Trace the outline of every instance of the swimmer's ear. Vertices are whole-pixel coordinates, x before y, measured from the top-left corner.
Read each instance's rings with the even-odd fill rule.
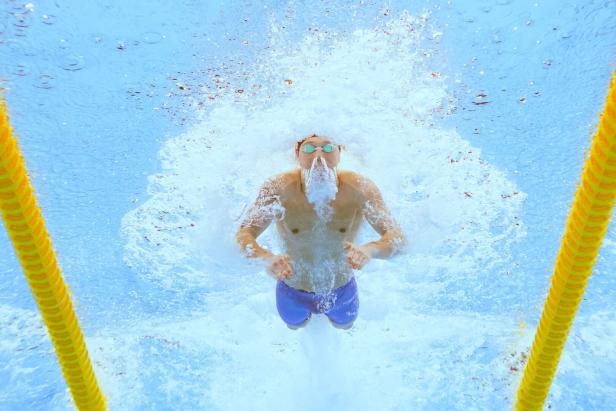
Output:
[[[343,145],[341,143],[339,146],[339,149],[341,152],[347,148]]]

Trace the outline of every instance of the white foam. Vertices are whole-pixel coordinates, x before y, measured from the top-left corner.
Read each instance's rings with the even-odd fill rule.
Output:
[[[377,321],[360,318],[353,329],[345,331],[332,328],[325,317],[315,316],[303,330],[291,331],[280,322],[270,305],[271,293],[251,292],[247,289],[239,292],[245,304],[226,303],[222,298],[215,301],[221,310],[193,314],[193,319],[164,318],[156,321],[144,321],[127,330],[91,339],[90,349],[95,352],[95,360],[103,357],[106,364],[97,369],[111,407],[127,404],[137,408],[156,403],[159,407],[180,405],[219,410],[253,409],[258,410],[281,410],[291,408],[302,411],[334,408],[344,410],[390,409],[436,405],[459,397],[460,410],[477,403],[487,405],[495,391],[504,397],[515,377],[508,368],[510,352],[512,321],[508,318],[445,313],[417,314],[402,308],[390,308],[388,313]],[[157,391],[157,399],[147,397],[148,389]],[[367,301],[364,310],[370,311],[374,301]],[[403,294],[391,293],[396,298],[403,298]]]
[[[508,247],[524,235],[524,227],[518,216],[525,196],[499,169],[481,159],[481,153],[455,131],[434,126],[439,117],[447,113],[450,99],[441,76],[432,76],[430,53],[423,48],[422,37],[430,28],[426,17],[417,18],[405,13],[379,25],[350,33],[310,33],[299,43],[288,40],[280,27],[272,31],[273,42],[254,65],[254,82],[268,86],[242,101],[223,97],[212,110],[198,113],[202,121],[185,133],[167,141],[161,151],[162,171],[150,179],[150,199],[124,217],[123,228],[127,241],[125,258],[149,281],[174,289],[210,287],[219,291],[208,295],[207,308],[188,321],[164,325],[155,333],[176,335],[184,353],[203,352],[204,375],[191,368],[191,383],[183,387],[215,409],[312,409],[323,401],[340,405],[341,409],[388,409],[448,405],[452,395],[459,395],[459,406],[474,404],[465,395],[472,392],[476,401],[490,402],[483,383],[498,391],[509,371],[502,369],[479,381],[467,380],[469,369],[481,378],[482,372],[504,361],[498,350],[508,343],[513,325],[509,319],[469,313],[442,313],[430,308],[430,304],[450,297],[442,293],[448,283],[467,284],[460,290],[470,298],[477,284],[497,281],[491,268],[509,261]],[[374,180],[411,243],[408,252],[392,261],[373,261],[359,274],[360,316],[353,330],[332,335],[310,334],[311,328],[291,333],[276,315],[272,280],[258,267],[248,265],[232,241],[240,219],[267,177],[295,167],[293,142],[310,133],[320,133],[345,146],[339,169],[353,169]],[[336,354],[323,364],[323,352],[316,354],[319,341],[336,345]],[[318,377],[324,368],[335,375],[336,389],[329,392]],[[275,252],[279,247],[270,228],[258,240]],[[370,228],[363,227],[358,242],[376,238]],[[498,353],[474,360],[486,344]],[[303,335],[319,338],[301,342]]]
[[[261,184],[270,176],[297,166],[294,159],[293,142],[311,132],[321,133],[346,146],[339,168],[350,168],[365,174],[377,183],[394,214],[408,235],[411,253],[405,260],[420,259],[422,265],[429,266],[455,255],[448,268],[470,272],[481,267],[483,272],[506,259],[509,245],[524,236],[524,227],[518,216],[525,195],[496,168],[482,160],[479,152],[453,130],[440,129],[434,126],[435,118],[447,112],[449,99],[441,76],[431,76],[429,53],[422,48],[421,38],[427,26],[425,17],[417,18],[405,13],[381,26],[349,33],[311,33],[298,44],[285,41],[283,31],[277,31],[272,46],[255,65],[255,80],[269,85],[268,91],[242,102],[221,99],[219,105],[210,111],[197,113],[203,120],[191,130],[166,142],[161,152],[162,172],[150,177],[150,199],[123,218],[123,229],[127,242],[126,260],[148,278],[169,287],[211,285],[223,266],[237,270],[255,270],[244,265],[233,239],[241,214],[254,199]],[[270,231],[261,237],[264,244],[275,250],[277,245]],[[276,85],[274,79],[293,79],[291,87],[283,81]],[[371,233],[362,231],[364,240]]]

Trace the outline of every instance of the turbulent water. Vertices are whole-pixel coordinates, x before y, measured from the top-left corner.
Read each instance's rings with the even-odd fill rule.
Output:
[[[161,153],[163,172],[150,177],[151,199],[125,217],[124,228],[128,241],[126,258],[154,281],[200,282],[215,281],[208,269],[195,271],[195,261],[204,262],[206,258],[222,264],[235,266],[239,257],[233,239],[242,211],[253,201],[260,186],[269,176],[297,167],[293,155],[293,143],[308,133],[319,132],[346,146],[340,166],[360,172],[376,182],[397,219],[411,239],[411,252],[404,259],[423,259],[423,272],[448,264],[444,259],[456,259],[447,270],[474,272],[478,261],[487,268],[507,258],[507,244],[520,239],[525,232],[518,213],[525,196],[499,170],[481,159],[479,151],[453,131],[434,126],[435,118],[449,110],[448,96],[440,76],[430,71],[430,52],[420,40],[425,36],[439,36],[430,29],[425,19],[405,14],[380,26],[347,34],[314,32],[297,44],[286,44],[282,35],[278,36],[256,69],[254,81],[271,84],[273,76],[292,81],[270,86],[266,98],[259,94],[239,101],[230,97],[202,115],[203,120],[188,132],[167,142]],[[276,248],[275,239],[265,234],[264,243]]]
[[[111,409],[308,410],[510,409],[532,337],[541,306],[552,261],[592,121],[599,107],[597,85],[603,74],[598,54],[609,45],[611,2],[434,2],[426,12],[413,3],[385,6],[369,1],[302,4],[298,2],[231,2],[197,7],[192,1],[153,6],[145,2],[128,10],[110,0],[91,5],[11,4],[5,7],[15,24],[0,26],[0,40],[9,32],[9,56],[0,68],[10,72],[16,123],[27,137],[40,136],[25,152],[71,288],[98,379]],[[345,146],[338,170],[355,170],[375,182],[408,240],[408,249],[391,260],[373,260],[356,274],[360,302],[358,319],[349,331],[334,329],[323,316],[314,316],[305,329],[290,331],[276,313],[274,283],[262,264],[243,258],[233,238],[264,181],[274,175],[297,168],[293,144],[314,132]],[[0,409],[71,409],[72,403],[47,336],[16,263],[0,270]],[[552,409],[604,409],[616,399],[614,367],[616,363],[613,267],[616,239],[612,229],[566,349],[548,401]],[[275,254],[284,250],[272,226],[257,240]],[[463,55],[463,72],[447,71],[452,51]],[[367,223],[358,234],[358,244],[379,238]],[[172,120],[183,129],[168,136],[157,128]],[[121,104],[112,98],[114,78],[121,86]],[[35,97],[18,94],[34,80]],[[59,52],[62,57],[56,73],[49,66]]]
[[[495,375],[468,378],[488,364],[473,363],[472,358],[488,354],[491,364],[511,362],[507,345],[515,344],[515,319],[471,312],[443,313],[438,308],[471,298],[482,284],[508,281],[498,269],[509,260],[508,245],[523,238],[525,229],[519,215],[525,196],[498,168],[482,160],[481,153],[453,130],[438,126],[438,120],[453,107],[440,73],[432,71],[432,56],[440,35],[430,24],[429,17],[403,14],[350,33],[314,30],[298,40],[286,37],[280,23],[271,22],[272,41],[254,65],[253,92],[223,95],[217,105],[199,114],[201,119],[191,130],[167,141],[161,152],[163,171],[150,177],[150,199],[124,217],[123,228],[127,241],[125,259],[152,283],[162,287],[208,291],[207,306],[185,323],[155,331],[175,334],[179,345],[211,353],[202,370],[194,370],[194,388],[203,402],[221,409],[377,409],[393,409],[441,403],[457,391],[463,408],[465,395],[482,396],[488,379],[490,388],[507,397],[512,374],[501,365]],[[293,153],[294,142],[311,133],[319,133],[346,147],[339,168],[356,170],[374,180],[409,239],[409,251],[390,261],[376,261],[357,274],[361,312],[354,328],[348,332],[329,330],[316,320],[304,330],[290,333],[276,314],[273,282],[261,267],[245,263],[233,241],[242,214],[268,176],[297,167]],[[258,240],[275,252],[281,249],[273,229],[269,229]],[[449,284],[463,281],[467,284],[452,296],[444,292]],[[360,233],[361,242],[377,238],[367,225]],[[439,359],[454,357],[447,366]],[[487,341],[498,341],[498,346],[485,346]]]

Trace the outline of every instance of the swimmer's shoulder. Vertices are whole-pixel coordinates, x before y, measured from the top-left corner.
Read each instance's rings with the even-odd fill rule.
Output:
[[[370,184],[374,184],[371,180],[357,172],[349,170],[338,170],[338,176],[340,183],[351,188],[356,191],[361,192],[364,190],[365,186]]]
[[[377,190],[375,183],[367,177],[357,172],[349,170],[340,170],[338,173],[340,183],[346,186],[360,197],[365,198],[370,197],[372,192],[376,189]]]
[[[266,181],[265,185],[269,187],[278,194],[282,194],[289,191],[291,189],[293,189],[299,185],[299,174],[298,170],[291,170],[289,171],[283,172],[276,175],[272,176]]]

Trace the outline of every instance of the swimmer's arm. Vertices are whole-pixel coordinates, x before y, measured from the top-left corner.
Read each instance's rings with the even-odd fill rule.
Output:
[[[401,229],[394,219],[384,201],[378,188],[373,182],[366,178],[364,178],[361,185],[364,198],[364,215],[366,219],[376,232],[382,237],[378,240],[366,243],[359,248],[371,258],[387,259],[395,255],[405,247],[407,242],[405,237]]]
[[[249,258],[257,258],[266,260],[267,259],[273,257],[273,254],[259,245],[256,239],[267,227],[257,226],[248,226],[246,227],[240,227],[236,236],[236,240],[245,256]]]
[[[276,179],[270,179],[262,186],[254,203],[249,209],[245,217],[240,226],[235,238],[243,254],[249,258],[254,258],[267,259],[274,256],[271,252],[260,246],[256,240],[259,235],[267,229],[273,219],[276,207],[278,203],[278,185]]]

